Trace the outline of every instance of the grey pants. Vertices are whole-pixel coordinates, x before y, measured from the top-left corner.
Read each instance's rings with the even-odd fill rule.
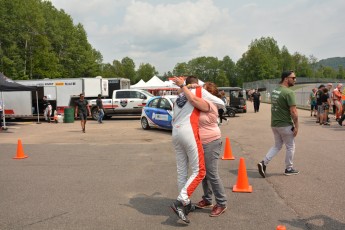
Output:
[[[293,160],[295,149],[295,143],[292,128],[292,126],[289,126],[285,127],[272,127],[272,130],[274,135],[275,145],[269,150],[264,159],[264,164],[267,165],[272,159],[281,149],[283,144],[285,144],[286,148],[286,152],[285,161],[286,169],[290,169],[293,168]]]
[[[203,199],[212,204],[212,194],[214,194],[215,198],[217,204],[221,206],[226,206],[227,200],[225,192],[224,187],[218,173],[218,162],[220,155],[222,147],[222,142],[220,138],[216,140],[211,142],[207,144],[203,144],[204,151],[204,155],[206,170],[206,177],[202,180],[202,185],[204,193]]]

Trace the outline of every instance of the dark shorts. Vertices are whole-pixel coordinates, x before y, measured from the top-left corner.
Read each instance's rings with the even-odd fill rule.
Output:
[[[80,120],[87,120],[87,113],[81,112],[79,112],[79,116]]]

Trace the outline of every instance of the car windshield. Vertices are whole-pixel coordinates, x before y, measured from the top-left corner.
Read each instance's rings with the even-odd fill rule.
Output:
[[[175,96],[174,98],[170,98],[170,99],[172,102],[173,104],[176,100]]]

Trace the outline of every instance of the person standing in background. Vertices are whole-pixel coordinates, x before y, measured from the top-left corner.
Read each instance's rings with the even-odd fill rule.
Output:
[[[0,130],[2,130],[2,126],[3,116],[3,102],[0,98]]]
[[[260,92],[257,91],[259,90],[255,89],[254,93],[251,95],[253,100],[254,106],[254,112],[256,112],[254,113],[259,112],[260,103],[261,99],[261,95]]]
[[[97,97],[96,103],[98,110],[98,121],[99,123],[103,123],[104,112],[103,103],[101,98],[101,94],[98,94],[98,99]]]
[[[91,114],[89,104],[88,106],[88,102],[85,98],[84,100],[84,94],[82,93],[81,92],[80,97],[76,102],[75,109],[75,116],[76,118],[78,114],[81,121],[82,132],[85,133],[85,127],[87,120],[88,113],[89,114]]]
[[[341,89],[343,85],[340,82],[334,90],[333,93],[333,100],[336,107],[336,118],[337,122],[341,117],[342,113],[342,99],[341,101],[342,96]]]
[[[311,112],[310,116],[313,116],[313,112],[315,117],[316,117],[317,111],[316,97],[315,93],[316,94],[317,89],[315,88],[313,88],[311,93],[310,94],[309,98],[310,106],[310,114]]]
[[[43,102],[44,116],[46,121],[50,123],[50,119],[52,114],[52,107],[50,103],[47,99],[47,96],[44,96],[43,98]]]
[[[224,112],[226,111],[222,108],[221,108],[217,110],[219,111],[218,112],[220,120],[220,124],[222,124],[222,120],[225,120],[227,124],[228,120],[228,119],[224,117]],[[224,91],[221,91],[220,94],[220,96],[223,101],[226,107],[227,104],[228,105],[226,96]]]

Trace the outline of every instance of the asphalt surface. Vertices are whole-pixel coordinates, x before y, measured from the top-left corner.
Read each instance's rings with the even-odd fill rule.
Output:
[[[257,166],[273,143],[273,136],[270,129],[270,105],[261,104],[260,113],[253,113],[252,103],[248,102],[248,113],[231,118],[229,124],[221,126],[223,140],[228,137],[231,143],[231,150],[236,159],[231,161],[220,160],[219,172],[224,184],[228,200],[228,210],[219,217],[209,217],[210,210],[198,210],[188,216],[191,222],[188,226],[180,221],[170,209],[169,205],[177,196],[175,157],[171,140],[171,132],[160,130],[142,130],[139,119],[114,118],[101,124],[91,120],[87,123],[86,134],[82,134],[79,121],[54,124],[30,122],[8,122],[8,131],[0,131],[0,229],[74,229],[207,229],[274,230],[279,225],[285,225],[287,230],[298,229],[345,229],[344,169],[345,163],[344,153],[345,129],[332,120],[331,127],[319,126],[307,111],[299,110],[300,130],[296,140],[295,166],[301,173],[295,176],[284,176],[284,166],[285,150],[281,151],[267,167],[267,177],[262,179],[257,170]],[[253,193],[234,193],[231,188],[236,184],[240,157],[244,157],[249,183],[253,188]],[[13,159],[17,154],[18,138],[22,141],[24,152],[29,158],[18,160]],[[195,203],[202,197],[201,185],[191,198]]]

